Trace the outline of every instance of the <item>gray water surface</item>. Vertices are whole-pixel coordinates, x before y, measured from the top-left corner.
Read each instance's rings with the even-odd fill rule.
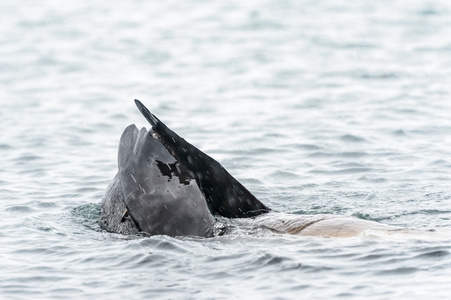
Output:
[[[350,299],[436,299],[449,297],[451,270],[451,239],[448,234],[411,236],[387,235],[370,232],[354,238],[339,239],[269,234],[233,234],[208,239],[126,236],[104,232],[98,224],[99,201],[117,170],[117,148],[121,132],[130,124],[149,126],[133,104],[136,97],[173,130],[221,163],[266,205],[283,213],[348,215],[392,225],[447,233],[451,227],[451,34],[451,4],[431,1],[243,1],[214,2],[204,1],[124,1],[113,4],[109,1],[46,2],[3,0],[0,8],[0,299],[142,299],[147,298],[216,299]]]

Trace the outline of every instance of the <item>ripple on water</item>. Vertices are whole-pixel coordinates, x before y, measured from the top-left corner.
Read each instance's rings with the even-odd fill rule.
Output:
[[[381,260],[386,258],[386,255],[384,254],[365,254],[359,257],[354,259],[356,261],[376,261]]]
[[[36,212],[37,211],[33,208],[27,205],[16,205],[5,208],[7,209],[4,210],[8,212],[20,213],[18,214],[23,214],[27,213],[28,214]]]
[[[340,175],[364,173],[372,172],[374,170],[373,168],[365,167],[356,167],[354,168],[334,169],[315,168],[315,169],[310,170],[307,172],[314,174],[321,174],[336,175]]]
[[[347,158],[358,158],[363,157],[368,155],[368,153],[363,151],[344,151],[346,152],[341,152],[336,154],[337,156]]]
[[[313,158],[330,157],[352,158],[358,158],[363,157],[368,155],[368,153],[363,151],[354,151],[334,152],[329,152],[319,151],[309,154],[308,156]]]
[[[357,180],[365,182],[374,183],[384,183],[389,181],[389,179],[387,178],[376,176],[377,175],[367,174],[369,175],[365,175],[358,178]]]
[[[421,259],[430,259],[435,261],[438,259],[446,258],[446,257],[450,255],[450,252],[447,250],[436,250],[432,251],[420,254],[414,257],[414,258]]]
[[[85,186],[86,187],[81,187],[76,189],[75,192],[79,194],[77,195],[84,195],[88,193],[98,192],[102,190],[97,187],[93,187]]]
[[[277,265],[281,265],[292,261],[292,259],[288,257],[285,257],[273,254],[265,253],[267,254],[265,254],[250,262],[252,264],[253,264],[257,267],[261,267]]]
[[[368,141],[365,138],[354,135],[348,134],[344,135],[343,134],[340,138],[341,141],[348,142],[359,143]]]
[[[191,253],[192,250],[180,240],[178,239],[165,236],[152,236],[154,237],[146,238],[139,242],[141,246],[149,249],[153,249],[155,251],[162,251],[166,253],[172,253],[170,252],[181,254],[186,254]]]
[[[396,73],[388,72],[383,72],[385,73],[369,74],[371,73],[361,74],[359,77],[363,79],[394,79],[398,78],[398,75]]]
[[[25,163],[37,161],[43,159],[43,157],[37,155],[31,154],[26,154],[28,155],[23,155],[13,160],[16,162],[16,165],[20,165]],[[32,169],[34,170],[29,170],[26,172],[37,172],[39,171]],[[25,169],[24,171],[26,171]]]
[[[73,208],[70,213],[70,219],[75,223],[81,225],[88,230],[92,230],[97,232],[101,231],[100,224],[99,225],[100,203],[89,203]],[[60,216],[63,218],[66,216]]]
[[[278,180],[287,179],[293,179],[300,178],[301,176],[292,172],[286,171],[278,170],[270,173],[268,176],[271,178],[280,179]]]
[[[154,253],[149,253],[141,255],[138,257],[132,257],[128,259],[123,262],[124,263],[131,268],[145,268],[147,267],[152,268],[167,267],[171,262],[166,255],[162,254]]]
[[[391,133],[395,136],[401,136],[399,137],[403,136],[407,136],[407,134],[404,130],[400,129],[394,131]]]
[[[414,267],[399,267],[395,268],[387,268],[389,269],[381,270],[374,273],[381,276],[398,275],[408,275],[413,274],[417,272],[422,271],[418,268]]]
[[[36,201],[35,204],[37,207],[44,208],[46,209],[59,207],[59,205],[54,202],[50,201]]]
[[[286,146],[289,148],[293,148],[307,150],[313,151],[316,150],[320,150],[321,148],[320,146],[312,144],[291,144]]]
[[[51,246],[43,248],[44,247],[22,247],[11,252],[17,254],[24,254],[29,256],[30,258],[38,255],[42,255],[50,257],[59,257],[68,256],[77,252],[77,251],[68,246],[57,245],[59,246]],[[41,270],[42,268],[46,268],[46,266],[30,266],[31,270]]]

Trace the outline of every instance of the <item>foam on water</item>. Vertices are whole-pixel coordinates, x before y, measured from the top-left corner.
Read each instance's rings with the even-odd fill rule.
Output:
[[[450,93],[451,69],[450,4],[420,0],[364,2],[342,1],[234,1],[220,4],[195,0],[154,3],[136,0],[113,4],[107,1],[79,1],[71,3],[4,0],[0,6],[0,270],[0,299],[99,298],[253,298],[266,299],[321,298],[416,299],[448,297],[451,264],[449,231],[451,216],[451,142]],[[239,232],[209,239],[127,236],[104,232],[97,223],[100,199],[117,170],[117,144],[126,125],[148,126],[132,102],[136,97],[177,133],[218,160],[265,204],[284,213],[349,215],[386,224],[420,229],[422,233],[411,236],[368,232],[354,238],[330,239],[279,234]]]

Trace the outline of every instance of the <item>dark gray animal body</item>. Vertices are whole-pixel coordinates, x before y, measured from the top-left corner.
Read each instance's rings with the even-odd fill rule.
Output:
[[[152,235],[187,236],[209,237],[214,235],[214,215],[235,218],[255,216],[271,211],[224,169],[218,162],[178,136],[147,110],[139,101],[135,100],[137,106],[153,127],[150,133],[145,128],[138,130],[135,125],[129,125],[121,136],[118,154],[118,173],[108,188],[101,202],[100,223],[108,231],[126,234],[142,232]]]
[[[409,233],[413,231],[350,217],[331,215],[296,215],[273,213],[234,178],[215,160],[178,136],[144,107],[139,101],[135,100],[139,109],[153,127],[149,133],[145,128],[138,130],[135,125],[129,125],[121,136],[118,154],[118,173],[108,188],[101,202],[100,219],[102,227],[109,231],[124,234],[144,233],[151,235],[190,236],[210,237],[215,235],[215,218],[227,224],[222,228],[227,231],[242,228],[249,233],[261,230],[307,236],[338,237],[347,237],[359,235],[368,230],[391,233]]]
[[[129,215],[124,200],[124,194],[122,190],[122,186],[119,175],[117,174],[106,190],[101,202],[100,223],[103,228],[111,232],[123,234],[135,234],[139,233],[139,230]]]

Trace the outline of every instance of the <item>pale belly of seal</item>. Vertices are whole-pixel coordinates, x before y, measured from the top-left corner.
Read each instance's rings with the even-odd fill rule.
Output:
[[[400,228],[378,223],[371,221],[348,217],[339,217],[325,220],[319,221],[307,227],[303,230],[299,232],[299,235],[308,236],[335,237],[350,237],[358,235],[364,232],[369,230],[382,231],[390,231],[399,230]]]
[[[331,215],[301,215],[277,213],[270,213],[254,219],[255,225],[263,227],[275,232],[306,236],[335,237],[349,237],[356,236],[368,230],[381,231],[397,231],[403,228],[386,225],[371,221],[351,217]]]

